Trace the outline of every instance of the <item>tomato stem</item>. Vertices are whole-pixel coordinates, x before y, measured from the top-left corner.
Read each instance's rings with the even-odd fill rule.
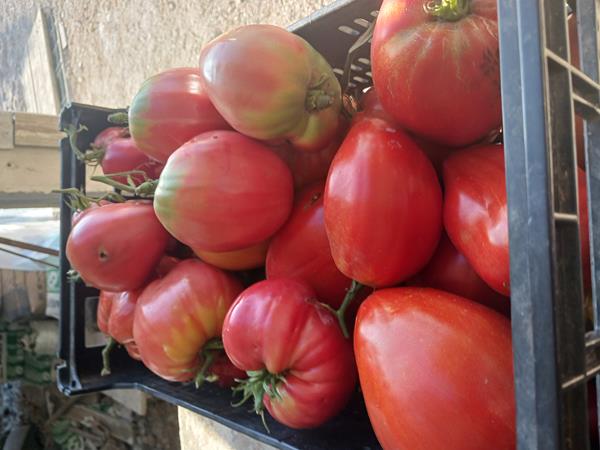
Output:
[[[452,22],[457,21],[465,17],[469,13],[470,1],[468,0],[432,0],[426,2],[423,6],[426,13],[438,19]]]
[[[125,198],[115,192],[109,192],[99,197],[94,197],[88,196],[76,188],[67,188],[63,189],[54,190],[51,192],[64,194],[68,196],[67,205],[73,210],[78,211],[82,211],[90,207],[92,203],[100,204],[103,201],[107,201],[119,203],[125,202]]]
[[[200,388],[205,381],[214,382],[219,378],[215,375],[206,375],[212,365],[217,355],[223,352],[224,348],[222,340],[220,337],[216,337],[207,341],[202,348],[201,357],[203,359],[203,363],[199,371],[194,380],[196,388]]]
[[[352,283],[346,294],[341,306],[340,306],[338,310],[335,310],[335,314],[337,317],[345,339],[350,337],[347,325],[346,326],[345,315],[347,310],[357,294],[363,286],[362,284],[355,280],[352,280]]]
[[[110,114],[107,118],[108,122],[112,124],[119,125],[127,126],[128,124],[128,113],[126,112],[115,112],[117,113]]]
[[[136,170],[132,170],[132,171],[113,173],[100,176],[95,176],[91,177],[91,180],[101,182],[120,190],[132,193],[135,195],[143,197],[152,197],[158,184],[158,180],[149,179],[144,171]],[[138,175],[144,176],[145,181],[137,186],[134,184],[132,177]],[[112,178],[115,177],[123,177],[123,176],[127,177],[128,184],[122,183]]]
[[[111,337],[109,337],[107,343],[102,351],[102,355],[103,367],[101,372],[101,376],[111,375],[110,358],[110,354],[115,346],[117,342]]]

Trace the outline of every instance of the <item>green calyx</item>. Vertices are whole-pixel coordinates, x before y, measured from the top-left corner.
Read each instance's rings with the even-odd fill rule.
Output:
[[[207,373],[218,355],[223,353],[224,349],[223,343],[221,338],[217,337],[218,338],[213,338],[207,341],[203,347],[200,355],[203,362],[201,367],[194,379],[196,388],[200,388],[205,382],[214,382],[218,380],[218,375]]]
[[[432,0],[425,3],[423,7],[426,13],[440,20],[453,22],[461,19],[468,15],[470,10],[470,0]]]
[[[264,412],[265,407],[263,399],[265,393],[272,399],[282,399],[281,394],[278,388],[279,384],[286,381],[284,373],[278,374],[274,374],[265,369],[255,371],[247,371],[248,379],[244,380],[236,380],[239,384],[233,388],[234,393],[241,392],[243,396],[241,400],[232,406],[236,407],[240,406],[252,397],[254,402],[253,409],[261,418],[266,430],[270,432],[266,423]]]
[[[103,201],[107,201],[115,203],[120,203],[125,202],[125,198],[115,192],[109,192],[99,197],[94,197],[86,195],[85,193],[76,188],[68,188],[64,189],[54,190],[52,192],[66,195],[66,202],[73,211],[82,211],[88,208],[93,204],[97,204],[100,205]]]

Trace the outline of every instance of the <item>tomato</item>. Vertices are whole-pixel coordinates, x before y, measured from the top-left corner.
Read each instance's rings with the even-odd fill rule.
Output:
[[[164,163],[173,151],[195,136],[206,131],[230,129],[231,128],[213,106],[202,87],[200,72],[195,68],[175,68],[160,73],[151,77],[144,82],[132,102],[129,111],[129,128],[132,136],[139,149],[151,157]]]
[[[516,448],[514,390],[510,322],[504,317],[489,309],[455,295],[432,289],[416,288],[391,288],[374,292],[360,307],[355,330],[354,345],[360,381],[370,420],[380,444],[385,450],[398,449],[423,450],[441,449],[448,450],[507,450]]]
[[[508,221],[503,145],[493,145],[472,148],[456,152],[444,162],[444,184],[445,188],[444,213],[444,224],[449,237],[459,252],[464,255],[477,274],[491,287],[502,295],[510,296],[510,277]],[[589,259],[589,229],[587,217],[587,199],[584,172],[579,168],[579,201],[581,250],[584,269],[584,280],[587,286],[590,280]]]
[[[280,228],[289,216],[293,201],[293,181],[289,170],[283,162],[264,145],[236,132],[228,131],[217,131],[199,135],[185,144],[172,155],[162,173],[154,196],[154,205],[158,218],[169,232],[179,240],[195,249],[213,252],[227,252],[252,246],[266,240]]]
[[[219,268],[234,271],[248,270],[264,266],[269,244],[269,239],[252,246],[237,250],[226,252],[210,252],[196,249],[195,253],[200,259]]]
[[[385,0],[379,11],[372,41],[371,56],[374,85],[378,91],[385,110],[404,128],[420,136],[437,143],[456,147],[475,143],[501,124],[501,107],[497,11],[496,0],[468,0],[424,2],[420,0]]]
[[[223,343],[228,357],[239,368],[248,372],[250,379],[242,384],[245,395],[255,396],[255,411],[262,415],[264,406],[276,420],[292,428],[300,429],[318,426],[337,414],[346,404],[354,390],[356,379],[355,366],[350,342],[344,338],[334,315],[317,302],[315,292],[306,285],[294,280],[278,279],[259,282],[242,292],[227,314],[223,328]]]
[[[324,148],[318,151],[310,152],[297,151],[290,143],[284,143],[271,147],[273,152],[277,154],[286,164],[289,168],[293,176],[295,188],[300,189],[315,182],[325,180],[332,161],[346,134],[348,127],[348,123],[344,118],[340,118],[338,129],[338,133],[330,143]]]
[[[102,170],[104,174],[109,174],[136,170],[145,172],[148,179],[158,179],[164,165],[149,157],[144,153],[139,150],[132,138],[115,138],[106,147],[101,162]],[[133,175],[132,180],[137,186],[146,180],[142,175]],[[123,176],[121,177],[111,177],[116,181],[127,184],[127,178]]]
[[[501,295],[492,289],[477,275],[464,256],[457,251],[445,233],[443,233],[436,252],[426,267],[418,274],[410,280],[409,284],[415,286],[421,286],[439,289],[476,301],[508,316],[510,315],[510,299]]]
[[[133,321],[136,303],[143,289],[139,289],[132,291],[125,291],[120,293],[101,291],[99,299],[97,317],[98,325],[102,332],[112,337],[120,344],[127,344],[134,341],[133,336]]]
[[[158,376],[171,381],[189,381],[199,372],[202,361],[200,354],[206,343],[212,338],[220,337],[224,318],[230,306],[242,289],[240,283],[230,275],[212,266],[197,260],[189,259],[181,262],[165,276],[150,283],[144,290],[138,300],[134,319],[133,332],[143,363]]]
[[[383,119],[366,117],[355,122],[335,157],[328,176],[324,200],[324,214],[326,229],[334,261],[341,272],[350,278],[372,287],[379,287],[393,285],[409,278],[423,268],[435,251],[441,233],[442,193],[435,171],[427,157],[406,134]]]
[[[99,149],[102,150],[106,149],[109,143],[116,139],[122,138],[126,138],[130,137],[128,128],[120,127],[116,126],[112,126],[104,129],[97,135],[91,145],[92,149],[95,150]]]
[[[225,354],[220,354],[214,361],[210,367],[210,373],[216,378],[216,382],[220,387],[225,388],[233,387],[236,383],[236,380],[246,379],[247,375],[245,371],[238,369],[229,359]]]
[[[169,236],[158,220],[150,203],[135,201],[111,204],[87,210],[77,218],[67,241],[66,254],[71,265],[88,284],[102,290],[117,292],[139,289],[150,278],[165,250]]]
[[[248,25],[221,35],[203,48],[200,57],[200,67],[204,87],[215,107],[235,129],[248,136],[263,140],[288,140],[298,149],[314,151],[324,148],[333,138],[337,132],[341,102],[341,88],[330,66],[318,52],[302,38],[281,28],[270,25]]]
[[[141,357],[139,353],[139,350],[136,343],[134,342],[128,342],[130,343],[125,344],[125,348],[130,357],[136,360],[141,361]]]
[[[267,253],[266,268],[267,279],[282,278],[293,278],[303,281],[314,289],[318,298],[333,307],[338,308],[341,304],[347,290],[350,286],[351,280],[342,274],[336,266],[332,257],[325,229],[323,207],[323,199],[324,183],[316,183],[300,192],[290,219],[274,237]]]

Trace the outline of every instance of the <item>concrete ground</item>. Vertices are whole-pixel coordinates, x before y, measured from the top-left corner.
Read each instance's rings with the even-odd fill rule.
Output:
[[[115,107],[127,105],[144,79],[167,68],[196,65],[200,49],[205,42],[236,26],[252,23],[268,23],[286,26],[333,0],[86,0],[0,0],[0,110],[23,111],[22,88],[19,82],[25,59],[25,43],[32,27],[37,7],[42,7],[46,17],[50,17],[62,38],[63,67],[67,88],[69,100],[103,106]]]

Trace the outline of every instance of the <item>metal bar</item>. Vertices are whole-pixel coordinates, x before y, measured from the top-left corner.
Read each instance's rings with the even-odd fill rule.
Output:
[[[501,78],[506,175],[510,181],[507,185],[510,247],[512,321],[517,419],[517,448],[521,450],[559,450],[559,415],[553,315],[549,236],[550,232],[550,201],[546,183],[548,172],[545,152],[546,135],[543,78],[546,64],[542,54],[544,44],[538,2],[518,0],[505,0],[498,3]]]
[[[24,258],[40,264],[49,266],[54,268],[58,268],[58,266],[54,264],[41,260],[16,252],[13,251],[0,246],[0,251]]]
[[[594,311],[594,326],[596,333],[600,333],[600,207],[593,208],[592,205],[600,205],[600,121],[585,122],[584,127],[588,205],[590,232],[590,246],[592,295]],[[600,82],[599,52],[598,35],[599,3],[594,0],[577,0],[577,22],[581,68],[582,72],[596,83]],[[600,376],[596,380],[597,393],[600,393]],[[600,363],[600,357],[594,361],[596,368]],[[600,408],[600,396],[596,399],[597,407]],[[587,368],[591,368],[591,362],[588,357]],[[597,426],[600,430],[600,421]]]
[[[3,244],[23,249],[34,251],[40,253],[46,254],[52,256],[59,256],[59,251],[57,250],[33,244],[11,239],[2,237],[0,237],[0,244]]]

